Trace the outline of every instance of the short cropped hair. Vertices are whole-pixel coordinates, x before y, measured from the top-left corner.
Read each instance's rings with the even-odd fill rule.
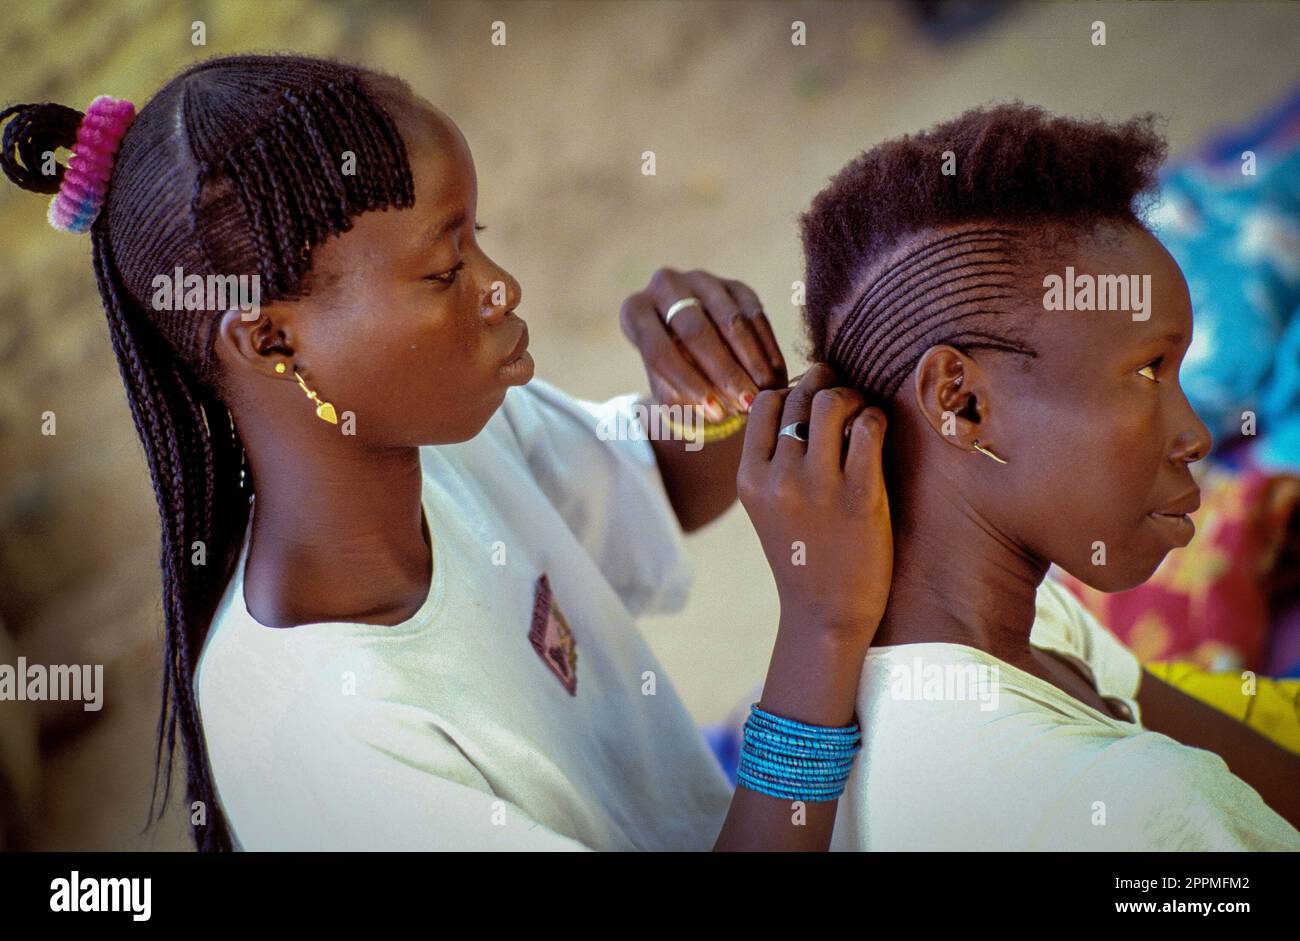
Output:
[[[890,140],[860,154],[835,175],[800,218],[806,265],[806,326],[814,360],[829,362],[856,386],[884,401],[891,399],[927,348],[944,342],[965,349],[989,348],[1034,355],[1017,336],[1015,318],[1003,316],[1037,250],[1060,235],[1091,233],[1104,224],[1139,225],[1166,149],[1151,114],[1121,124],[1057,117],[1039,108],[1016,103],[969,111],[922,133]],[[832,323],[844,320],[832,339]]]

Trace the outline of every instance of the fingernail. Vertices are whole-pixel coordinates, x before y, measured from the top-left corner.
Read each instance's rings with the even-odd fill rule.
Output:
[[[720,421],[724,415],[724,412],[716,398],[711,395],[706,398],[704,405],[704,409],[707,417],[713,421]]]
[[[740,401],[745,412],[748,412],[750,409],[754,400],[754,396],[746,391],[740,397]]]

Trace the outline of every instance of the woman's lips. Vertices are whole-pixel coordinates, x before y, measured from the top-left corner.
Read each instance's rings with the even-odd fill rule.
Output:
[[[1152,513],[1147,516],[1155,522],[1167,537],[1176,547],[1186,546],[1191,540],[1195,533],[1195,526],[1188,514],[1160,513]]]
[[[1200,505],[1200,488],[1195,487],[1177,499],[1167,504],[1160,510],[1154,512],[1160,515],[1181,516],[1196,512]]]
[[[1195,532],[1195,526],[1189,516],[1200,507],[1200,488],[1194,488],[1177,499],[1165,505],[1162,510],[1147,514],[1160,528],[1166,537],[1175,547],[1187,546]]]
[[[514,348],[499,368],[499,373],[506,382],[511,385],[521,385],[527,383],[532,378],[535,367],[534,360],[527,350],[529,339],[528,329],[525,323],[520,336]]]
[[[512,350],[503,361],[503,365],[508,365],[517,360],[523,355],[527,348],[529,341],[529,334],[527,324],[521,321],[521,331],[517,341]]]

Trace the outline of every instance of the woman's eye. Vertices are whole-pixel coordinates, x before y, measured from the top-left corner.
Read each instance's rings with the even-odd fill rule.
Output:
[[[1155,372],[1161,361],[1158,359],[1138,370],[1138,374],[1154,382],[1158,381]]]
[[[451,284],[455,282],[457,273],[466,265],[463,260],[446,272],[425,277],[425,281],[434,281],[445,284]]]

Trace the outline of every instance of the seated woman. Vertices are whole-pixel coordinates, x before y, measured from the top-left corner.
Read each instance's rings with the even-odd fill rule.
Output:
[[[1167,552],[1190,541],[1199,495],[1189,466],[1206,455],[1212,441],[1179,387],[1178,369],[1192,339],[1192,314],[1184,276],[1139,218],[1165,146],[1145,120],[1116,125],[1066,120],[1020,105],[972,111],[923,134],[885,143],[855,158],[820,192],[801,221],[807,262],[807,321],[814,352],[889,414],[885,467],[896,550],[891,596],[859,684],[858,718],[871,732],[844,796],[832,846],[844,849],[1163,850],[1300,849],[1300,760],[1245,727],[1157,681],[1067,593],[1044,579],[1052,563],[1102,591],[1122,591],[1148,579]]]

